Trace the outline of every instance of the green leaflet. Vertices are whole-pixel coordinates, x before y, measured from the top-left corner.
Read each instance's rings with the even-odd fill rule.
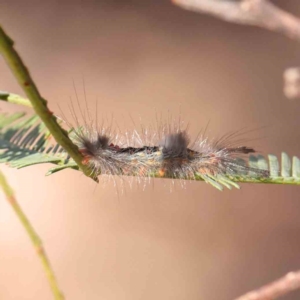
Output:
[[[63,165],[56,166],[48,170],[48,173],[47,171],[46,176],[47,176],[51,175],[59,171],[69,168],[73,169],[78,170],[78,165],[72,160],[69,161],[69,162]]]
[[[37,116],[24,117],[24,113],[15,113],[10,115],[4,114],[0,114],[0,163],[5,163],[14,168],[21,168],[37,164],[48,163],[53,163],[59,165],[55,168],[53,168],[47,173],[51,174],[65,168],[76,168],[73,163],[59,145],[53,143],[50,138],[51,136],[49,132]]]

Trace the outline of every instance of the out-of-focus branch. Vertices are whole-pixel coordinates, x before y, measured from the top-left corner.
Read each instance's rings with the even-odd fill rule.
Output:
[[[209,14],[229,22],[241,24],[258,26],[266,29],[283,33],[289,37],[300,41],[300,19],[285,11],[277,7],[267,0],[243,0],[239,1],[221,0],[172,0],[172,2],[186,9]]]
[[[282,278],[262,287],[258,290],[252,291],[234,300],[271,300],[276,299],[289,293],[290,292],[300,288],[300,271],[296,271],[298,272],[291,272]]]
[[[34,247],[41,261],[43,266],[51,288],[55,300],[63,300],[64,297],[58,286],[58,284],[51,266],[43,246],[42,242],[29,221],[22,209],[19,205],[15,197],[12,189],[9,185],[6,179],[0,170],[0,186],[3,190],[7,200],[10,204],[26,231],[29,236]]]
[[[277,7],[268,0],[242,0],[238,1],[228,0],[170,0],[175,4],[185,9],[212,15],[225,21],[239,24],[256,26],[273,31],[279,32],[295,40],[300,41],[300,19],[289,13]],[[284,73],[284,93],[286,97],[291,99],[300,98],[300,68],[293,67],[288,69]]]

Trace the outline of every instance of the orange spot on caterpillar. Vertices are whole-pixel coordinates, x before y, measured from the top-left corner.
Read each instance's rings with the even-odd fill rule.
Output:
[[[158,174],[160,177],[164,177],[165,175],[165,169],[159,169]]]
[[[30,86],[30,83],[27,81],[25,81],[24,84],[24,86]]]
[[[88,165],[90,161],[90,157],[88,155],[87,157],[86,150],[84,149],[79,149],[79,151],[83,156],[82,162],[84,165]]]
[[[89,157],[84,157],[82,161],[82,164],[87,165],[88,165],[90,160]]]
[[[204,167],[201,168],[197,171],[201,174],[210,174],[211,173],[209,169]]]

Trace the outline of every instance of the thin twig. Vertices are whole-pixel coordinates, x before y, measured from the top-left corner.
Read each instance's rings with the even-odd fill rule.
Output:
[[[202,13],[206,13],[214,16],[229,22],[246,25],[252,25],[274,31],[280,32],[293,39],[300,40],[300,19],[285,11],[277,7],[267,0],[243,0],[239,1],[225,0],[172,0],[172,2],[186,9]]]
[[[276,299],[289,293],[295,290],[300,288],[300,271],[296,271],[298,272],[291,272],[284,276],[284,277],[277,280],[267,285],[266,285],[255,291],[252,291],[234,300],[271,300]]]
[[[2,172],[0,170],[0,184],[6,196],[7,201],[9,202],[16,214],[22,224],[27,232],[36,251],[41,261],[43,266],[51,288],[52,292],[54,296],[54,299],[59,300],[63,300],[64,297],[60,290],[56,279],[53,271],[42,244],[41,240],[35,231],[30,222],[21,208],[17,202],[12,189],[7,182]]]
[[[18,95],[3,91],[0,91],[0,100],[6,101],[11,103],[25,106],[33,108],[32,107],[32,105],[30,101],[29,100]]]
[[[44,123],[55,139],[57,143],[63,147],[73,159],[86,176],[93,178],[95,181],[99,181],[92,173],[88,166],[82,163],[83,157],[78,148],[69,138],[67,132],[58,125],[56,118],[47,106],[47,101],[43,98],[41,96],[33,80],[30,75],[28,70],[13,46],[13,41],[5,33],[0,25],[0,52],[6,61],[14,75],[30,101],[34,110]]]

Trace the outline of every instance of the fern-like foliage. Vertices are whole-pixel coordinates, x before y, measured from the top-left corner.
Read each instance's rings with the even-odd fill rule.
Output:
[[[76,163],[68,157],[66,153],[58,144],[54,144],[50,133],[40,121],[39,117],[35,115],[30,117],[24,117],[24,113],[15,113],[10,115],[4,114],[0,114],[0,163],[5,163],[12,167],[21,168],[37,164],[48,163],[56,164],[57,165],[49,170],[46,175],[49,175],[66,168],[78,169]]]
[[[270,172],[270,177],[267,181],[267,183],[289,184],[293,184],[300,185],[300,159],[294,155],[291,160],[287,153],[283,152],[281,154],[281,166],[278,159],[275,155],[269,154],[268,157],[268,162],[262,155],[254,156],[250,156],[249,161],[249,165],[253,167],[264,169],[268,169]]]
[[[28,117],[23,113],[15,113],[13,114],[0,114],[0,163],[5,163],[14,168],[21,168],[37,164],[48,163],[56,164],[45,175],[49,175],[67,168],[78,170],[78,166],[67,154],[53,139],[50,133],[45,126],[36,115]],[[288,184],[300,185],[300,159],[294,156],[291,160],[287,154],[283,152],[281,158],[281,167],[277,157],[273,155],[268,155],[268,160],[264,157],[260,155],[254,156],[250,156],[248,163],[251,167],[270,171],[270,177],[264,178],[257,178],[250,173],[237,176],[223,177],[225,176],[211,177],[195,176],[195,179],[204,180],[222,191],[223,186],[228,188],[240,186],[235,182],[263,183]]]

